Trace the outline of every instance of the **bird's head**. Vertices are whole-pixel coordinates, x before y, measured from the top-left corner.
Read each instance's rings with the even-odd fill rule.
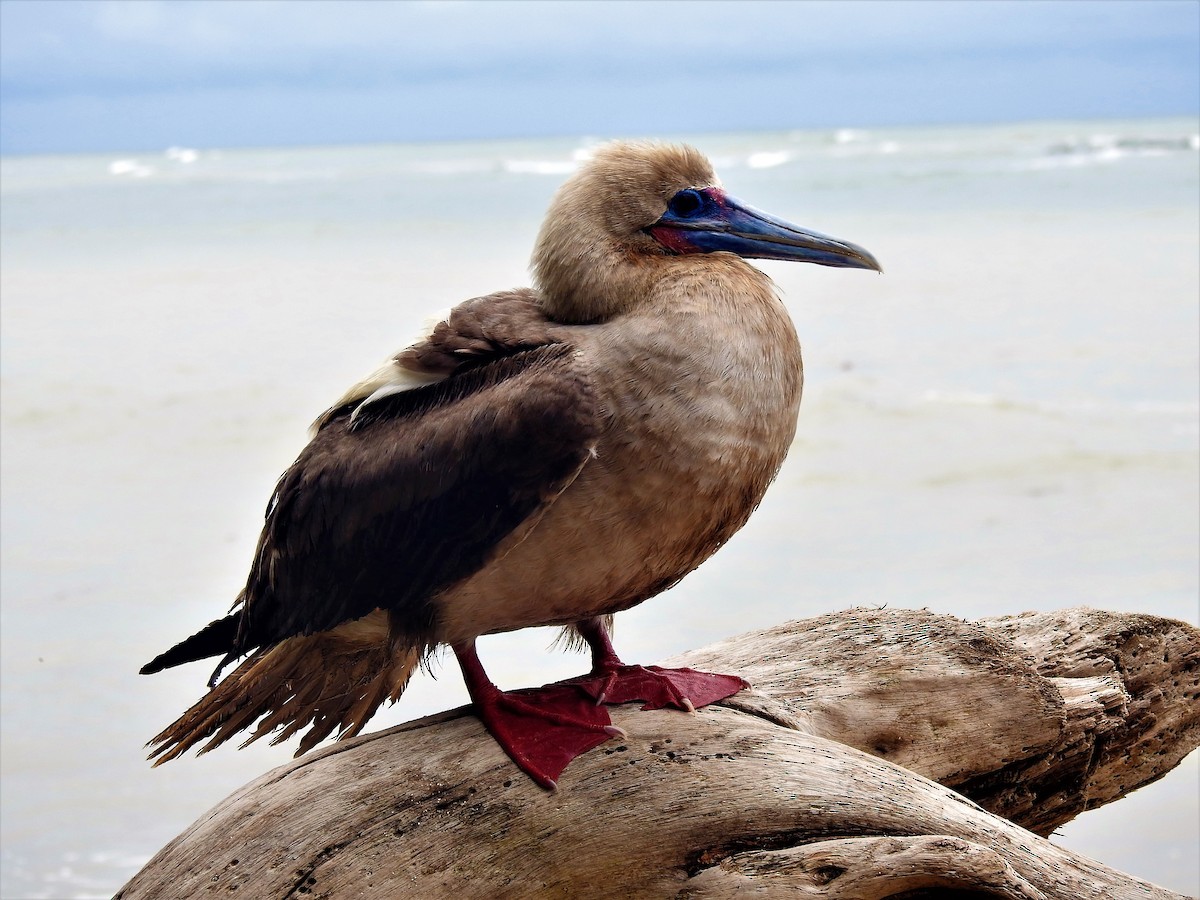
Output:
[[[812,262],[829,266],[882,270],[872,254],[856,245],[803,229],[748,206],[725,193],[707,158],[690,146],[637,142],[613,142],[602,147],[562,186],[552,201],[536,245],[531,268],[548,313],[562,322],[596,322],[625,311],[644,291],[645,284],[682,256],[728,251],[741,257]]]

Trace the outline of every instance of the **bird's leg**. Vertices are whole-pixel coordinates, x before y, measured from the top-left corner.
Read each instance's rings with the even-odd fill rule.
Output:
[[[576,688],[559,684],[507,693],[502,691],[487,677],[472,641],[452,645],[477,714],[493,737],[510,758],[540,786],[554,791],[561,772],[576,757],[613,737],[624,737],[626,732],[612,724],[606,710],[593,703]]]
[[[591,648],[593,665],[591,675],[603,679],[595,693],[588,691],[593,697],[597,705],[605,703],[621,671],[625,666],[616,653],[602,619],[592,618],[576,623],[576,629]],[[580,684],[583,689],[588,690],[584,685]]]
[[[592,650],[593,668],[589,675],[563,682],[578,687],[594,699],[597,704],[618,704],[634,701],[643,701],[645,710],[670,706],[692,712],[696,709],[731,696],[750,685],[738,676],[701,672],[689,668],[667,669],[656,666],[625,665],[617,655],[602,620],[597,617],[577,622],[576,628]]]

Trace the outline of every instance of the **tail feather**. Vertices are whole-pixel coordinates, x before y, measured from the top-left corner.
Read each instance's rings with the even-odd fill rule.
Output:
[[[342,629],[288,639],[275,646],[255,652],[181,716],[148,743],[155,766],[176,758],[203,741],[199,753],[207,753],[243,730],[254,728],[242,747],[281,728],[271,743],[279,743],[307,727],[296,755],[301,755],[336,731],[338,740],[357,735],[384,700],[397,701],[423,656],[421,649],[392,648],[384,624],[379,639],[364,643],[362,629],[341,635]]]

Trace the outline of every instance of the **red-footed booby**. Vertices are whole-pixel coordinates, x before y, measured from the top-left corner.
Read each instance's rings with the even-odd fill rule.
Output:
[[[208,657],[223,657],[204,697],[151,741],[157,765],[204,741],[202,753],[253,726],[248,742],[277,730],[276,743],[305,728],[298,755],[337,730],[339,738],[356,735],[384,700],[397,700],[420,661],[442,643],[454,648],[476,712],[506,753],[539,784],[550,789],[571,759],[617,734],[603,705],[640,700],[649,708],[693,709],[737,693],[746,683],[734,676],[624,665],[609,642],[606,619],[669,588],[707,559],[745,523],[777,472],[793,439],[802,387],[801,353],[793,325],[770,280],[744,258],[791,260],[879,271],[878,262],[863,248],[785,223],[726,195],[707,160],[692,147],[616,142],[602,148],[557,192],[537,241],[532,263],[535,288],[504,291],[461,303],[427,335],[352,388],[316,421],[311,441],[277,483],[245,589],[232,612],[151,661],[142,674]],[[487,677],[474,648],[479,635],[545,625],[567,626],[592,649],[590,674],[534,690],[503,693]],[[229,676],[217,682],[224,665],[249,655]]]

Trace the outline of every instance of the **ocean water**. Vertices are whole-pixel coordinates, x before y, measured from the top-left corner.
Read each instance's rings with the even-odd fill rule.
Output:
[[[160,153],[0,159],[2,567],[2,896],[6,898],[108,897],[160,847],[238,786],[290,756],[293,746],[231,748],[150,770],[141,744],[203,692],[207,665],[139,678],[139,665],[227,608],[242,583],[272,484],[303,444],[310,419],[418,330],[426,316],[468,297],[527,283],[527,257],[548,197],[596,142],[584,140],[220,151],[171,148]],[[616,641],[624,657],[648,662],[743,631],[861,604],[927,608],[968,618],[1084,604],[1198,621],[1200,518],[1200,121],[1175,119],[868,131],[853,130],[694,136],[736,196],[793,221],[864,245],[881,259],[886,275],[763,262],[780,287],[806,348],[806,389],[798,436],[787,464],[752,522],[711,561],[671,591],[618,618]],[[1190,894],[1199,894],[1197,754],[1161,781],[1067,826],[1056,839],[1104,862]],[[481,640],[483,659],[500,685],[515,688],[578,674],[584,659],[546,650],[553,633],[535,630]],[[453,662],[417,679],[399,705],[376,716],[378,728],[467,701]]]

